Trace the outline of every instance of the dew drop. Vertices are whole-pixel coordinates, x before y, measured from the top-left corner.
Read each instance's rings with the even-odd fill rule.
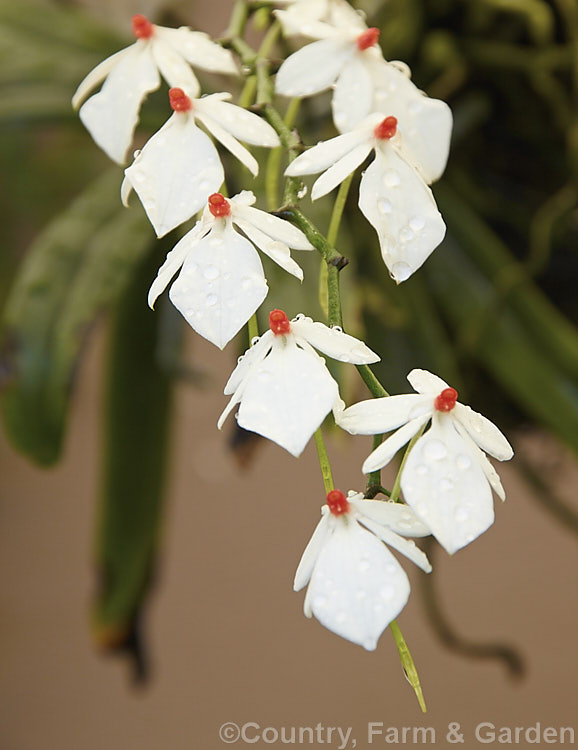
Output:
[[[385,199],[380,199],[377,203],[378,211],[382,214],[388,214],[391,212],[392,208],[391,202]]]
[[[405,242],[409,241],[413,239],[415,235],[411,228],[408,226],[409,227],[404,227],[400,230],[399,235],[400,240],[404,242]]]
[[[343,331],[343,330],[340,326],[336,325],[335,325],[331,327],[331,329],[339,333],[342,333]]]
[[[396,572],[397,570],[396,566],[390,563],[387,563],[385,567],[385,572],[389,574],[392,574]]]
[[[207,306],[211,306],[211,307],[216,305],[218,301],[218,299],[217,295],[213,294],[209,294],[206,299]]]
[[[363,560],[359,562],[358,566],[358,570],[361,572],[366,572],[370,569],[370,564],[367,560]]]
[[[134,182],[142,183],[146,181],[147,177],[146,173],[140,170],[136,170],[138,171],[135,171],[132,178]]]
[[[415,232],[421,231],[425,226],[425,220],[421,217],[415,216],[410,219],[409,223],[409,227]]]
[[[347,619],[347,615],[345,612],[341,611],[337,613],[336,618],[336,622],[339,624],[343,624]]]
[[[424,517],[428,515],[428,510],[427,505],[423,504],[425,503],[420,503],[416,508],[417,513],[421,516],[425,516]]]
[[[298,191],[297,195],[298,199],[303,199],[307,194],[308,190],[307,186],[304,186]]]
[[[242,280],[241,285],[242,289],[246,290],[246,291],[250,289],[253,285],[253,281],[250,278],[246,278]]]
[[[255,346],[260,340],[260,336],[256,336],[251,339],[251,346]]]
[[[395,590],[393,586],[388,584],[384,586],[380,589],[380,594],[381,598],[387,601],[392,599],[395,593]]]
[[[313,602],[313,606],[321,608],[325,607],[327,603],[327,599],[322,596],[318,596],[314,598]]]
[[[464,470],[468,469],[471,465],[471,459],[466,455],[462,454],[457,457],[456,462],[459,469]]]
[[[237,360],[237,364],[240,364],[244,358],[244,355],[240,355]]]
[[[376,640],[373,638],[368,638],[363,640],[363,647],[367,650],[374,650],[376,646]]]
[[[208,280],[216,280],[219,276],[219,271],[217,267],[213,265],[209,265],[204,268],[203,272],[203,276]]]
[[[439,481],[439,490],[442,492],[447,492],[451,491],[454,487],[454,484],[452,480],[448,478],[445,478]]]
[[[350,356],[347,354],[341,354],[339,357],[339,361],[346,363],[349,363],[350,361]]]
[[[263,383],[267,383],[271,380],[271,376],[269,372],[260,372],[258,376],[258,378],[259,382]]]
[[[399,524],[399,528],[406,530],[408,530],[412,528],[412,523],[411,523],[407,521],[400,521]]]
[[[440,460],[446,457],[447,453],[447,450],[444,444],[441,441],[433,439],[435,440],[431,440],[425,445],[424,450],[425,455],[430,459],[435,460]]]
[[[394,263],[391,270],[391,274],[394,280],[401,282],[406,280],[410,277],[412,272],[410,266],[406,263],[402,261]]]
[[[374,612],[378,613],[383,612],[384,608],[383,604],[379,603],[375,603],[373,607]]]
[[[428,472],[428,468],[425,464],[421,464],[417,466],[416,470],[417,474],[421,476],[425,476]]]
[[[198,185],[200,191],[206,191],[210,188],[210,184],[208,180],[203,180],[199,183],[199,187]]]
[[[385,171],[383,179],[384,183],[388,187],[397,187],[400,183],[400,178],[399,173],[393,169],[389,169]]]
[[[413,114],[418,114],[422,109],[422,105],[421,101],[417,100],[413,100],[408,106],[408,110]]]
[[[469,517],[469,515],[468,511],[463,508],[458,508],[460,509],[457,509],[454,515],[456,521],[458,522],[462,522],[466,521]]]

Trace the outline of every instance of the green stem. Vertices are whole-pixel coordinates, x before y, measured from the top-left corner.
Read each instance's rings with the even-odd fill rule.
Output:
[[[421,687],[418,674],[410,651],[396,620],[393,620],[389,626],[393,636],[400,658],[403,670],[415,693],[421,709],[423,713],[427,712],[425,701]]]
[[[383,387],[368,365],[356,365],[358,371],[372,395],[377,398],[382,397],[387,397],[390,395]]]
[[[266,172],[265,185],[268,210],[272,211],[276,209],[278,205],[279,180],[281,160],[283,152],[283,146],[271,150],[268,158]],[[299,110],[301,99],[295,98],[290,101],[283,121],[287,129],[292,129]]]
[[[327,240],[330,245],[334,246],[336,242],[343,213],[354,173],[352,172],[341,184],[333,208],[327,235]]]
[[[248,328],[249,346],[251,343],[254,338],[259,336],[258,322],[256,313],[251,316],[248,322]]]
[[[334,489],[334,486],[331,468],[327,452],[322,433],[321,426],[314,432],[314,437],[318,455],[318,458],[322,475],[325,491],[327,493]]]
[[[368,478],[365,497],[368,497],[368,492],[372,492],[375,487],[381,487],[381,470],[379,469],[368,474]],[[375,434],[373,440],[372,452],[378,448],[381,443],[383,439],[383,434]]]
[[[225,38],[232,39],[238,37],[242,37],[248,19],[249,9],[246,0],[236,0],[235,4],[234,4],[228,29],[225,34]]]

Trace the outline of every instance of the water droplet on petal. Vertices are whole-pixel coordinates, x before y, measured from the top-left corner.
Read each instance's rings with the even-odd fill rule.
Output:
[[[422,217],[414,216],[409,222],[409,226],[414,232],[418,232],[422,230],[425,226],[425,221]]]
[[[250,289],[253,285],[253,280],[247,277],[242,280],[241,285],[242,289],[246,291]]]
[[[425,476],[428,472],[428,467],[423,464],[419,464],[416,469],[416,473],[421,476]]]
[[[251,339],[251,346],[254,346],[259,342],[260,338],[259,336],[256,336]]]
[[[444,444],[439,440],[433,439],[426,444],[424,448],[424,452],[427,458],[434,460],[440,460],[446,457],[447,453],[447,450]]]
[[[214,306],[218,303],[218,299],[217,295],[213,294],[209,294],[206,299],[207,306]]]
[[[219,276],[219,271],[217,267],[213,265],[209,265],[204,268],[203,272],[203,276],[208,280],[216,280]]]
[[[400,230],[399,235],[400,241],[407,242],[413,239],[415,235],[411,228],[409,227],[404,227]]]
[[[374,650],[377,642],[375,638],[367,638],[363,640],[363,647],[367,650]]]
[[[378,211],[382,214],[388,214],[391,212],[392,208],[391,202],[385,199],[380,199],[377,203]]]
[[[343,331],[343,329],[339,326],[337,325],[333,325],[335,326],[331,326],[331,330],[336,331],[340,333],[344,332]]]
[[[345,612],[341,611],[337,613],[336,618],[336,622],[339,624],[343,624],[347,619],[347,615]]]
[[[452,480],[448,478],[443,478],[439,483],[439,490],[442,492],[447,492],[451,491],[454,487],[454,484]]]
[[[384,174],[383,180],[385,185],[388,187],[397,187],[400,183],[400,178],[399,174],[396,170],[392,169],[387,169]]]
[[[322,596],[318,596],[314,598],[313,602],[313,606],[316,607],[323,608],[327,603],[327,599]]]
[[[348,354],[344,353],[339,356],[339,361],[346,363],[350,362],[350,357]]]
[[[456,462],[458,468],[464,470],[468,469],[471,465],[471,460],[466,454],[462,454],[457,457]]]
[[[359,572],[366,572],[370,569],[370,564],[367,560],[363,560],[359,562],[358,567]]]
[[[392,585],[388,584],[380,588],[380,595],[382,599],[387,600],[392,599],[395,593],[395,589]]]
[[[391,271],[391,275],[395,280],[400,282],[406,280],[410,277],[412,272],[410,267],[406,262],[400,261],[393,264]]]
[[[458,508],[460,509],[457,509],[454,515],[456,521],[458,522],[462,522],[466,521],[469,517],[469,514],[467,510],[463,508]]]

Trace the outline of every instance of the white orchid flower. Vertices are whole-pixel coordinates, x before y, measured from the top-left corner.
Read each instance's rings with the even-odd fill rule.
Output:
[[[210,196],[201,220],[185,235],[168,255],[149,291],[148,301],[151,308],[176,273],[181,272],[168,293],[172,302],[196,332],[222,349],[249,319],[267,296],[268,288],[261,262],[255,246],[288,272],[302,280],[304,272],[291,257],[289,249],[312,250],[312,246],[301,231],[286,221],[250,206],[257,200],[251,191],[245,191],[227,200],[219,192]],[[245,238],[235,230],[235,226],[244,232]]]
[[[273,128],[260,117],[226,101],[231,95],[227,93],[212,94],[198,99],[192,99],[180,88],[171,88],[169,94],[173,115],[136,155],[133,164],[125,170],[125,178],[121,190],[122,201],[126,205],[132,188],[136,191],[159,238],[190,218],[204,206],[209,195],[219,190],[225,174],[218,153],[210,138],[195,124],[197,120],[256,176],[258,172],[258,162],[236,138],[251,144],[267,147],[277,147],[280,142]]]
[[[238,71],[231,52],[212,42],[207,34],[184,27],[173,29],[152,24],[143,15],[135,15],[132,20],[133,32],[137,39],[135,43],[106,59],[85,77],[75,93],[72,102],[75,109],[84,101],[90,92],[104,81],[102,89],[86,101],[79,111],[80,118],[99,147],[112,159],[123,164],[126,160],[127,152],[132,142],[141,104],[149,93],[159,88],[162,76],[171,87],[184,86],[194,98],[200,94],[200,85],[190,65],[213,72],[237,75]]]
[[[351,434],[378,434],[395,430],[365,461],[362,468],[364,473],[369,473],[382,467],[431,420],[431,427],[418,440],[407,457],[401,474],[401,486],[405,500],[448,552],[453,553],[483,533],[494,521],[492,488],[503,501],[506,497],[499,477],[487,458],[485,452],[502,461],[512,459],[513,451],[506,438],[491,421],[457,401],[457,392],[440,378],[424,370],[415,369],[409,373],[408,380],[417,393],[363,401],[343,410],[338,407],[335,411],[336,422]]]
[[[371,151],[375,151],[375,158],[361,178],[359,197],[359,207],[378,235],[383,259],[393,279],[399,283],[408,279],[425,261],[445,236],[445,224],[438,210],[432,193],[418,169],[411,161],[411,155],[405,152],[404,134],[398,129],[396,117],[372,114],[350,132],[320,143],[306,151],[289,164],[285,175],[296,176],[324,172],[313,185],[311,196],[314,200],[328,193],[365,161]]]
[[[273,310],[269,316],[270,329],[246,352],[231,375],[224,389],[226,395],[232,395],[231,400],[219,418],[218,424],[219,430],[230,412],[240,403],[237,419],[240,426],[247,430],[255,432],[275,442],[295,456],[300,455],[310,438],[339,399],[338,386],[326,367],[324,359],[317,354],[313,347],[340,361],[355,364],[366,364],[379,361],[379,357],[360,340],[302,315],[290,321],[282,310]]]
[[[367,28],[360,15],[346,0],[292,0],[288,2],[276,2],[276,4],[286,6],[285,10],[278,10],[274,13],[280,21],[286,36],[300,35],[315,38],[325,38],[331,35],[331,28],[340,28],[359,29],[359,34]]]
[[[322,509],[322,516],[303,554],[295,576],[294,590],[299,591],[309,582],[304,604],[304,612],[307,617],[315,616],[321,624],[333,632],[369,650],[374,650],[382,632],[404,607],[409,597],[410,585],[406,574],[386,544],[400,552],[426,572],[431,572],[431,566],[425,554],[403,536],[425,536],[431,532],[408,507],[401,504],[364,499],[361,493],[349,492],[348,497],[338,490],[332,490],[327,495],[327,504]]]
[[[374,89],[372,63],[384,58],[378,46],[379,32],[378,28],[366,28],[358,16],[361,26],[335,27],[317,21],[308,24],[312,36],[326,36],[317,41],[310,43],[288,57],[282,64],[277,73],[275,87],[277,93],[289,97],[308,97],[333,87],[332,109],[334,122],[340,130],[345,130],[349,122],[354,124],[370,113]]]

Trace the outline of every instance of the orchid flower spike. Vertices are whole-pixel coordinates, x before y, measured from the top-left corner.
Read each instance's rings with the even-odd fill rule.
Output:
[[[320,143],[306,151],[289,164],[285,173],[288,177],[324,172],[313,185],[311,196],[314,200],[328,193],[365,161],[371,151],[375,151],[375,159],[362,175],[359,194],[359,207],[378,235],[383,259],[393,279],[398,283],[407,280],[425,261],[445,236],[445,224],[438,210],[432,193],[404,147],[403,133],[399,132],[397,118],[373,113],[352,131]]]
[[[383,59],[378,43],[380,33],[378,28],[367,28],[358,15],[358,23],[347,27],[334,27],[319,22],[308,24],[310,34],[326,37],[307,45],[291,55],[283,62],[277,74],[275,88],[277,93],[289,97],[308,97],[333,87],[332,109],[335,125],[340,130],[347,130],[370,113],[373,99],[374,85],[371,63]]]
[[[235,405],[240,404],[237,419],[240,426],[247,430],[255,432],[275,442],[295,456],[299,456],[315,431],[339,399],[338,386],[326,367],[324,359],[317,354],[313,347],[338,360],[355,364],[369,364],[380,360],[379,356],[369,349],[362,341],[344,333],[337,327],[330,328],[303,315],[299,315],[291,321],[282,310],[273,310],[269,316],[269,328],[240,359],[225,387],[224,394],[233,395],[218,421],[219,430]]]
[[[180,273],[170,290],[170,299],[196,332],[222,349],[249,319],[267,296],[268,289],[262,265],[255,246],[287,271],[302,280],[304,272],[290,256],[290,249],[311,250],[312,246],[301,231],[286,221],[251,206],[256,200],[252,192],[244,191],[228,200],[218,192],[209,196],[202,218],[179,242],[168,255],[150,289],[148,301],[151,308],[179,269]],[[246,237],[238,233],[235,227],[243,231]]]
[[[101,91],[89,98],[80,109],[80,118],[99,147],[103,149],[111,159],[121,164],[126,161],[127,152],[132,142],[141,104],[149,93],[159,88],[162,76],[170,86],[185,87],[192,97],[198,97],[201,87],[190,65],[212,72],[239,75],[232,53],[211,41],[207,34],[184,27],[173,29],[155,25],[142,15],[135,15],[132,20],[133,32],[137,40],[134,44],[107,58],[84,78],[74,95],[72,103],[76,110],[92,90],[104,82]]]
[[[219,155],[211,140],[196,124],[197,120],[256,176],[259,164],[245,147],[240,144],[237,138],[254,145],[274,147],[279,145],[279,139],[273,128],[260,117],[226,101],[231,95],[227,93],[212,94],[199,99],[191,99],[182,88],[171,88],[169,94],[173,115],[136,155],[133,164],[125,170],[125,178],[121,190],[122,201],[126,206],[132,188],[136,191],[158,237],[162,236],[197,213],[205,205],[209,195],[218,191],[224,179],[224,172]]]
[[[406,574],[386,545],[392,546],[427,573],[431,572],[431,566],[425,554],[403,536],[426,536],[431,532],[407,506],[395,503],[364,499],[361,493],[349,492],[348,497],[338,490],[332,490],[327,495],[327,503],[322,509],[322,516],[304,552],[295,575],[294,590],[298,591],[309,583],[304,604],[304,612],[307,617],[315,616],[321,624],[333,632],[369,650],[374,650],[382,632],[404,607],[409,597],[410,585]]]
[[[363,473],[370,473],[382,467],[431,420],[431,427],[416,441],[402,468],[401,487],[405,500],[450,554],[465,546],[490,527],[494,519],[492,488],[503,501],[505,494],[499,477],[487,458],[485,452],[502,461],[512,459],[513,451],[506,438],[492,422],[457,401],[458,392],[438,377],[424,370],[414,369],[408,374],[408,380],[417,393],[363,401],[343,410],[339,406],[335,411],[336,422],[351,434],[378,434],[395,430],[363,463]]]

